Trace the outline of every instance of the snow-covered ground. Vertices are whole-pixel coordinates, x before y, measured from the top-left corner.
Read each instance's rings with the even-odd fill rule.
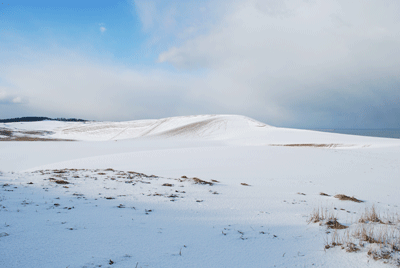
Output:
[[[397,236],[399,195],[400,140],[365,137],[272,127],[243,116],[223,115],[197,116],[123,122],[42,122],[0,124],[0,129],[6,129],[22,135],[35,135],[45,139],[76,140],[72,141],[0,141],[0,267],[388,267],[396,265],[398,252],[392,248],[390,258],[379,258],[371,251],[379,244],[359,240],[355,234],[360,225],[358,221],[365,209],[374,206],[383,219],[393,216],[392,225],[380,223],[368,223],[368,228],[386,228],[392,237]],[[316,208],[327,210],[342,224],[350,228],[335,231],[322,224],[308,222]],[[353,196],[365,202],[341,201],[333,196],[337,194]],[[345,241],[342,246],[328,248],[336,234]],[[350,241],[355,243],[359,251],[346,253]]]

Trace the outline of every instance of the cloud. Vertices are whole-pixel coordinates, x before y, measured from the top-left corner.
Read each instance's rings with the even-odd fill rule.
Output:
[[[123,66],[104,64],[100,64],[80,55],[56,55],[43,55],[40,61],[34,63],[34,65],[21,64],[9,65],[4,75],[7,83],[13,85],[14,91],[20,93],[21,97],[15,96],[6,100],[13,103],[23,102],[25,107],[38,114],[43,114],[47,116],[75,117],[102,120],[128,120],[144,118],[157,118],[168,116],[180,115],[184,113],[196,113],[197,107],[202,104],[191,98],[187,90],[190,86],[190,77],[160,70],[140,70],[127,68]],[[24,98],[29,99],[29,103],[24,103]]]
[[[0,105],[5,104],[9,105],[12,104],[19,104],[24,102],[23,98],[19,97],[21,96],[16,96],[16,94],[10,94],[6,91],[10,91],[10,89],[5,89],[4,87],[0,87]]]
[[[103,26],[101,26],[100,29],[101,33],[104,33],[107,29]]]
[[[5,91],[1,91],[0,89],[0,101],[5,100],[7,96],[7,93]]]
[[[22,101],[21,97],[16,97],[12,99],[12,102],[15,103],[22,103]]]
[[[131,2],[134,12],[134,16],[138,17],[141,23],[143,32],[148,36],[147,46],[157,50],[158,46],[164,49],[172,44],[177,44],[186,39],[209,31],[215,23],[221,19],[221,14],[229,10],[231,5],[238,0],[231,0],[229,5],[225,0],[216,0],[212,1],[208,0],[203,1],[191,0],[177,0],[173,1],[153,0],[132,0]]]
[[[400,54],[396,52],[400,44],[398,12],[400,3],[390,2],[385,3],[357,1],[275,1],[248,0],[236,2],[232,12],[224,14],[223,19],[208,32],[188,39],[182,45],[172,47],[159,54],[158,62],[171,64],[179,70],[192,70],[204,69],[209,70],[209,74],[203,85],[209,93],[227,101],[221,104],[231,111],[243,112],[258,117],[263,117],[278,125],[307,126],[323,125],[332,126],[364,127],[375,125],[390,125],[390,121],[380,124],[373,116],[378,113],[386,115],[391,111],[398,112],[394,105],[384,106],[383,102],[400,95],[397,89],[400,85]],[[400,126],[399,119],[394,124]]]
[[[158,14],[157,15],[157,10],[155,1],[149,0],[133,0],[132,3],[136,10],[136,13],[139,17],[141,21],[144,32],[152,28],[153,27]]]

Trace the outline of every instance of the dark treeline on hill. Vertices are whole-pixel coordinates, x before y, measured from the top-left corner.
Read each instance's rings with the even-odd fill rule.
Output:
[[[32,122],[49,120],[54,121],[59,121],[78,122],[84,122],[88,121],[88,120],[72,118],[57,118],[39,117],[19,117],[21,118],[2,119],[0,119],[0,123],[4,123],[23,122]]]

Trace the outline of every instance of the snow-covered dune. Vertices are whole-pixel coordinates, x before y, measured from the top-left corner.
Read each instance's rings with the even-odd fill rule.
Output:
[[[230,115],[201,115],[125,122],[40,122],[0,124],[6,138],[0,144],[0,267],[349,267],[388,267],[400,261],[400,227],[399,194],[400,140],[346,135],[273,127],[244,116]],[[381,220],[359,223],[363,213],[374,206]],[[353,196],[364,202],[343,201],[333,197],[338,194]],[[373,242],[384,232],[390,235],[385,244]],[[348,229],[331,229],[329,221],[335,220]],[[367,228],[371,237],[366,239],[356,233]],[[315,209],[319,209],[328,217],[316,217]],[[20,137],[29,135],[32,139],[12,139],[13,135]]]
[[[0,127],[6,128],[16,131],[25,131],[29,134],[33,131],[44,131],[42,138],[85,141],[99,141],[137,139],[149,138],[155,140],[173,139],[178,140],[219,141],[234,145],[256,145],[309,146],[330,148],[392,146],[400,143],[394,139],[364,137],[304,130],[274,127],[244,116],[236,115],[198,115],[190,116],[173,117],[160,119],[139,120],[120,122],[58,122],[50,121],[27,123],[14,123],[4,124]]]
[[[54,137],[82,140],[118,140],[145,137],[176,137],[183,138],[222,139],[234,135],[238,132],[249,131],[257,127],[270,127],[262,123],[244,116],[228,115],[200,115],[198,116],[191,116],[175,117],[151,120],[141,120],[122,122],[96,122],[76,123],[72,125],[58,128]]]

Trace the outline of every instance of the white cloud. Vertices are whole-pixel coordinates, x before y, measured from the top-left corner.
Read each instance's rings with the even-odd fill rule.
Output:
[[[23,99],[19,96],[16,96],[16,94],[12,89],[8,88],[0,87],[0,105],[3,104],[18,104],[23,103]],[[12,92],[11,94],[8,92]]]
[[[4,90],[0,90],[0,101],[5,100],[7,96],[7,94]]]
[[[196,101],[189,98],[186,90],[189,86],[188,78],[181,75],[163,71],[142,71],[114,65],[98,64],[84,57],[68,55],[44,56],[33,66],[16,64],[8,67],[4,76],[7,80],[21,95],[10,99],[15,103],[23,102],[25,106],[34,111],[42,111],[37,114],[43,114],[47,116],[76,117],[103,120],[130,120],[136,118],[153,118],[177,115],[184,113],[189,113],[192,108],[197,106]],[[25,103],[23,99],[29,99],[29,103]]]
[[[158,16],[155,2],[151,0],[133,0],[132,3],[136,10],[136,13],[139,17],[141,21],[144,30],[146,31],[152,28],[157,17]]]
[[[259,116],[263,114],[274,122],[286,122],[295,126],[302,115],[314,119],[317,113],[326,118],[328,125],[341,116],[341,120],[347,120],[346,124],[363,125],[363,119],[357,118],[358,111],[368,106],[378,105],[380,99],[391,98],[400,94],[395,85],[399,86],[400,62],[400,55],[397,51],[400,43],[398,12],[400,4],[396,2],[334,1],[276,1],[248,0],[237,2],[233,12],[225,13],[222,22],[214,26],[210,32],[189,39],[180,46],[173,46],[159,55],[159,62],[172,64],[179,70],[205,68],[210,72],[204,83],[205,91],[224,100],[220,105],[230,107],[230,110],[240,111]],[[332,122],[329,115],[337,117]]]
[[[103,26],[101,26],[100,29],[100,30],[103,34],[107,29]]]
[[[15,103],[22,103],[22,101],[21,97],[16,97],[12,99],[12,102]]]

